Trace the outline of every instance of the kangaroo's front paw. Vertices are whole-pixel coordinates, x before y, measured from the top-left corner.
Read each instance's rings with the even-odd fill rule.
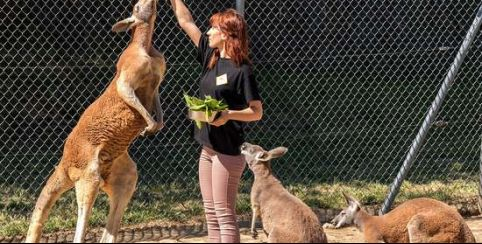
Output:
[[[336,226],[330,223],[325,223],[324,225],[323,223],[323,228],[330,229],[337,229]]]
[[[156,133],[158,129],[157,128],[157,123],[150,123],[141,133],[140,135],[142,136],[146,136],[155,134]]]
[[[258,235],[257,231],[254,229],[251,230],[251,235],[253,239],[257,239]]]
[[[165,125],[163,120],[159,121],[156,123],[156,131],[160,131],[163,127],[164,128]]]

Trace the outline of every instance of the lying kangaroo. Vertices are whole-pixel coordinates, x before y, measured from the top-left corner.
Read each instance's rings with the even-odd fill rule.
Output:
[[[471,231],[460,214],[453,208],[442,202],[433,199],[425,198],[418,198],[407,201],[383,216],[371,216],[363,210],[359,202],[350,196],[343,194],[349,206],[343,210],[332,220],[331,224],[325,224],[324,228],[339,228],[348,225],[355,225],[359,230],[363,232],[366,242],[371,242],[406,243],[429,242],[474,243],[475,239]]]
[[[253,171],[255,179],[251,191],[251,200],[252,214],[251,231],[254,239],[256,238],[255,221],[258,216],[261,216],[264,231],[267,234],[269,243],[326,243],[327,239],[325,234],[316,214],[304,203],[299,199],[288,192],[282,185],[272,174],[270,160],[283,156],[286,152],[288,148],[279,147],[266,152],[261,146],[244,143],[241,147],[241,152],[245,157],[249,168]]]
[[[159,98],[158,89],[166,71],[166,63],[162,54],[152,47],[152,38],[157,11],[157,0],[140,0],[135,6],[132,16],[115,24],[111,29],[116,32],[132,29],[132,40],[128,46],[121,55],[117,63],[115,77],[102,95],[84,111],[77,124],[66,140],[62,158],[55,170],[48,180],[37,201],[32,217],[27,236],[26,242],[37,242],[41,239],[42,228],[54,203],[66,191],[75,187],[78,206],[78,218],[74,242],[83,242],[84,236],[95,199],[100,188],[109,196],[110,210],[105,230],[102,237],[101,242],[115,242],[123,213],[135,190],[137,179],[137,172],[136,165],[128,153],[128,147],[137,136],[149,133],[154,133],[163,127],[163,114]],[[154,111],[157,121],[150,115]]]

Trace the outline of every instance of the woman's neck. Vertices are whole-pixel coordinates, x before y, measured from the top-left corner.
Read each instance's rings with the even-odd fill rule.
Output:
[[[231,59],[231,57],[227,54],[226,49],[226,45],[227,44],[223,43],[222,47],[218,48],[220,53],[220,57],[223,58],[227,59]]]

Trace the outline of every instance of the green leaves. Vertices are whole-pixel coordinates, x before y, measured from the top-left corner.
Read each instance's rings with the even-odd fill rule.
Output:
[[[202,122],[198,120],[195,120],[195,123],[198,129],[200,129],[202,125]]]
[[[206,109],[206,108],[211,111],[222,111],[228,108],[228,105],[225,104],[221,101],[219,101],[215,99],[210,96],[206,96],[204,100],[184,94],[184,98],[190,110],[195,111],[202,111]]]
[[[211,97],[212,96],[205,96],[204,100],[184,94],[184,98],[188,107],[191,111],[202,111],[204,112],[206,117],[206,121],[209,120],[209,119],[214,111],[222,111],[227,109],[228,105]],[[195,120],[197,128],[201,128],[201,121],[197,120]]]

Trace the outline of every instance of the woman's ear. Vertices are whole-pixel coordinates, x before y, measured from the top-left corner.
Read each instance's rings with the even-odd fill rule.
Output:
[[[222,41],[226,41],[227,39],[227,35],[221,32],[221,39]]]

